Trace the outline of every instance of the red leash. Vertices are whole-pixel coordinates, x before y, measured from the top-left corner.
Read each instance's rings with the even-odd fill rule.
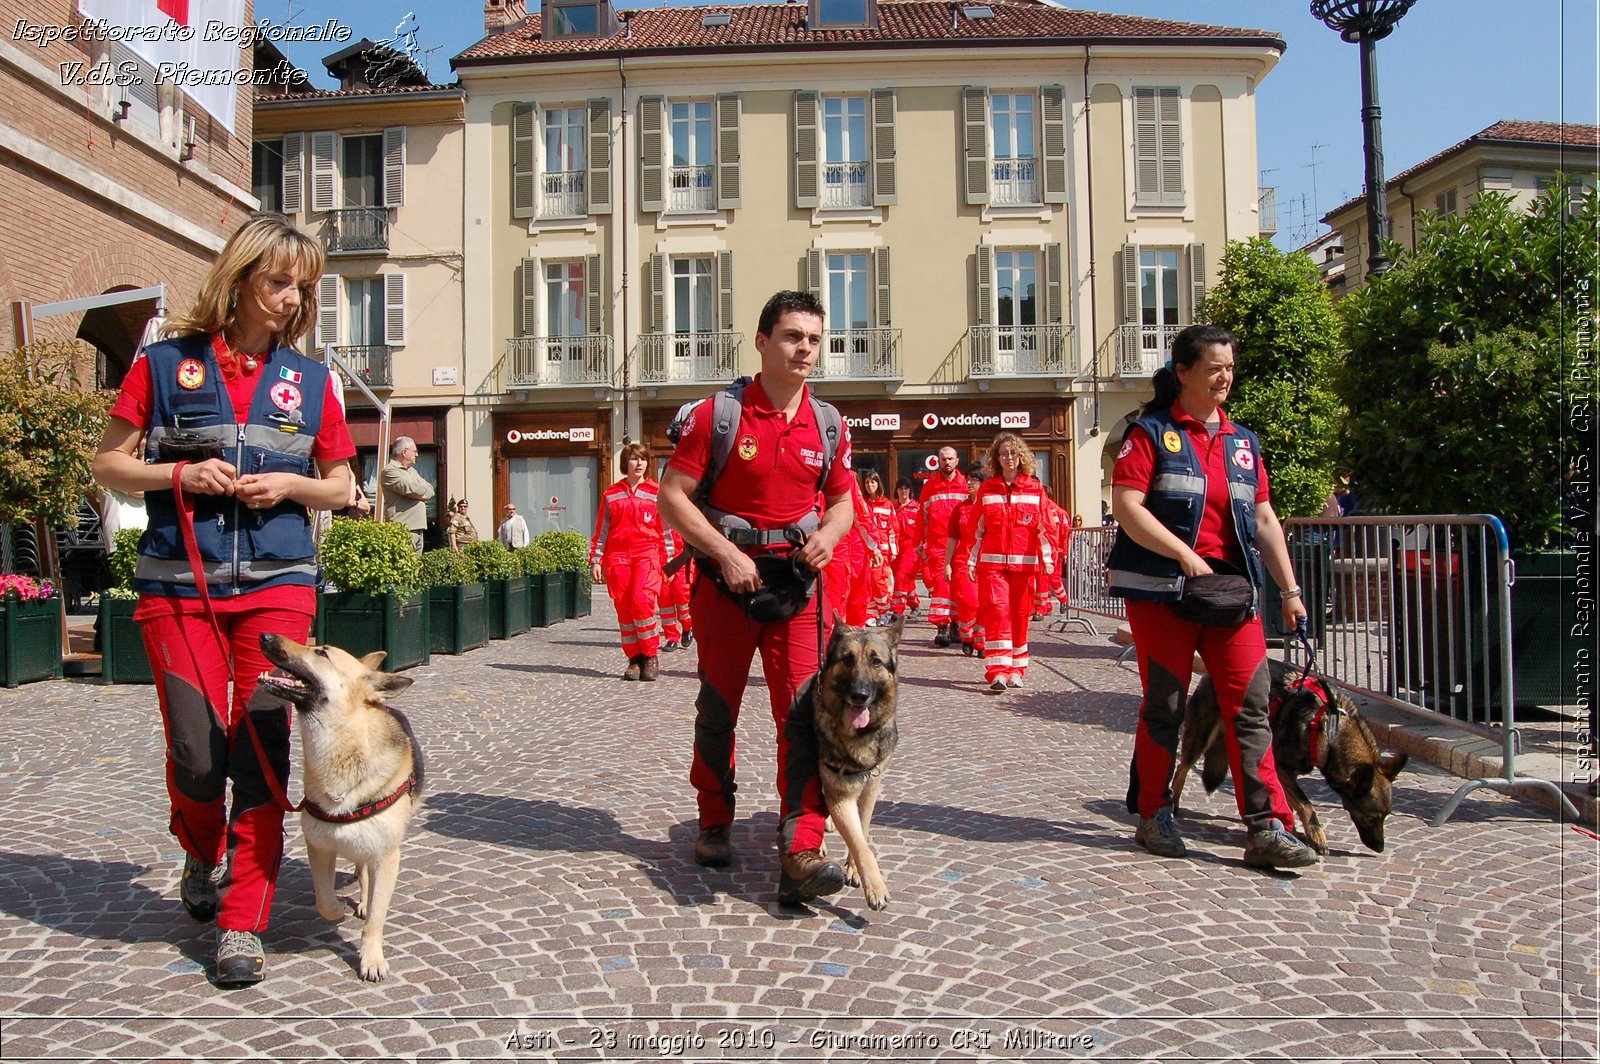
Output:
[[[181,473],[190,462],[180,460],[175,467],[171,478],[179,516],[179,524],[187,555],[196,583],[198,593],[234,686],[238,683],[229,643],[223,636],[212,605],[194,530],[193,501],[181,488]],[[284,784],[278,778],[267,756],[247,707],[243,707],[244,722],[262,770],[262,774],[274,802],[286,812],[298,812],[304,803],[290,804]],[[286,705],[291,733],[293,725],[293,709]]]

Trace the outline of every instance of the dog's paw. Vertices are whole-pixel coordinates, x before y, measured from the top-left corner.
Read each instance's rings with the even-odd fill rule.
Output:
[[[1330,849],[1325,833],[1319,825],[1315,827],[1308,827],[1303,837],[1305,842],[1319,855],[1325,857],[1329,855]]]
[[[360,956],[358,970],[361,978],[366,981],[377,982],[384,980],[389,974],[390,968],[381,948],[370,949],[363,947]]]
[[[847,860],[844,869],[844,880],[846,886],[853,887],[857,887],[861,885],[862,880],[856,864],[854,858],[852,857]]]
[[[363,897],[359,896],[351,900],[351,906],[357,918],[365,920],[367,915],[367,907]]]
[[[347,913],[347,909],[342,899],[336,897],[325,906],[320,900],[317,904],[317,910],[320,916],[327,921],[336,923],[342,921]]]
[[[883,911],[888,907],[890,899],[889,891],[886,884],[880,876],[875,883],[865,886],[864,892],[869,908],[874,911]]]

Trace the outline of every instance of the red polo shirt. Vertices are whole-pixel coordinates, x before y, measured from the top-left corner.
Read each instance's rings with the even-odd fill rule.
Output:
[[[1234,448],[1225,438],[1234,435],[1233,424],[1219,408],[1221,422],[1215,437],[1209,434],[1204,425],[1175,404],[1172,411],[1174,419],[1189,435],[1192,445],[1202,462],[1207,484],[1206,502],[1194,548],[1196,555],[1207,558],[1220,558],[1242,568],[1244,560],[1234,528],[1225,463]],[[1131,432],[1118,453],[1113,472],[1113,485],[1149,492],[1155,461],[1155,442],[1143,430]],[[1261,455],[1256,453],[1258,485],[1255,501],[1259,504],[1270,499],[1267,471]]]
[[[822,436],[810,403],[808,390],[803,388],[800,406],[791,420],[773,406],[765,392],[759,375],[744,389],[741,414],[726,467],[713,486],[709,502],[713,508],[741,516],[759,528],[776,529],[798,522],[807,512],[813,512],[823,464]],[[712,465],[713,405],[709,398],[696,406],[686,421],[668,467],[700,480]],[[836,456],[822,489],[827,498],[848,494],[851,488],[849,428],[845,425]]]

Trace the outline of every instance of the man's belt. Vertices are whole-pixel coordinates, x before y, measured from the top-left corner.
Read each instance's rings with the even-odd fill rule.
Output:
[[[768,530],[753,528],[723,528],[721,530],[728,540],[740,548],[753,547],[768,547],[791,544],[788,528]]]

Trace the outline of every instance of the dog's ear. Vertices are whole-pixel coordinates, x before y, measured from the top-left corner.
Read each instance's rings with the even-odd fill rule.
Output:
[[[399,694],[411,686],[415,682],[412,678],[404,675],[378,672],[369,675],[369,682],[374,692],[381,696],[386,696]]]
[[[902,636],[904,628],[905,620],[902,614],[887,628],[887,636],[891,648],[897,648]]]
[[[361,660],[361,664],[370,672],[376,672],[386,656],[386,651],[378,650],[365,655]]]
[[[832,628],[824,656],[831,656],[833,647],[842,639],[849,635],[856,633],[858,630],[837,620]]]
[[[1375,772],[1374,765],[1363,763],[1352,768],[1347,780],[1347,785],[1351,793],[1357,795],[1362,795],[1370,793],[1373,784]]]
[[[1379,770],[1391,783],[1408,762],[1408,755],[1404,753],[1393,753],[1382,758],[1379,765]]]

